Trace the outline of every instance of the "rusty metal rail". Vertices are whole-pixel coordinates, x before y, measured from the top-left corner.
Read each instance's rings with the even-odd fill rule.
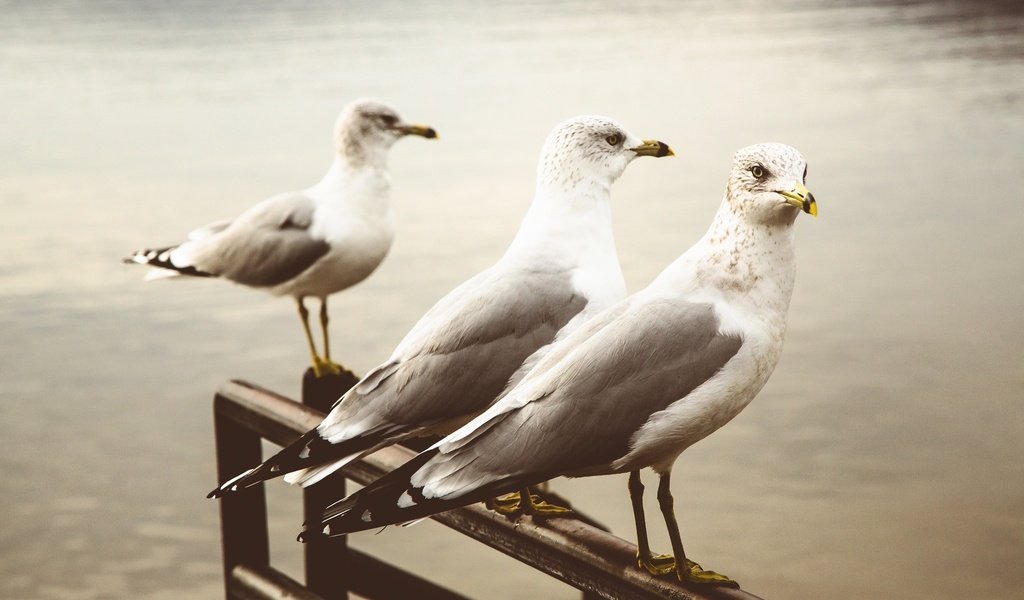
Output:
[[[656,578],[635,567],[636,546],[592,525],[573,518],[550,518],[539,524],[525,516],[515,523],[476,504],[433,516],[435,520],[585,592],[584,598],[704,600],[757,600],[756,596],[739,589],[695,587],[667,578]],[[401,570],[378,559],[346,547],[343,537],[306,545],[306,588],[270,567],[265,493],[262,484],[220,499],[226,595],[230,598],[273,598],[324,599],[346,598],[348,589],[366,598],[421,598],[443,600],[460,600],[463,596]],[[324,414],[273,392],[243,381],[230,381],[218,391],[213,402],[220,481],[261,463],[261,437],[282,446],[319,424]],[[347,466],[343,471],[348,478],[365,485],[407,461],[415,453],[394,445]],[[309,496],[316,486],[306,492],[306,511],[318,510],[326,498]],[[334,489],[329,491],[338,499],[344,490]]]

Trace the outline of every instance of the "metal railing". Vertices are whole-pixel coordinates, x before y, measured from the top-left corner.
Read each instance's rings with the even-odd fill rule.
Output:
[[[305,545],[305,587],[271,567],[265,492],[263,483],[243,491],[226,495],[220,501],[225,589],[227,598],[294,598],[302,600],[346,598],[348,591],[369,599],[412,598],[446,600],[465,600],[463,596],[349,547],[344,537],[319,539]],[[432,516],[441,523],[583,591],[585,598],[634,599],[663,598],[679,600],[727,599],[754,600],[758,598],[740,589],[692,586],[669,578],[657,578],[635,566],[636,547],[590,523],[571,517],[545,519],[542,524],[524,516],[515,523],[477,504]],[[242,380],[224,384],[213,399],[218,473],[221,482],[262,462],[261,438],[283,446],[319,424],[324,413]],[[352,480],[365,485],[412,458],[414,451],[394,445],[347,466],[342,472]],[[344,496],[344,482],[310,487],[303,492],[306,518],[319,518],[323,505]]]

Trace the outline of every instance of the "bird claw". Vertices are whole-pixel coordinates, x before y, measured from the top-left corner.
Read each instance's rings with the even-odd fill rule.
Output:
[[[321,359],[318,358],[312,365],[315,377],[318,379],[329,376],[340,376],[344,369],[342,366],[329,360]]]
[[[559,516],[572,514],[572,509],[551,503],[534,494],[529,494],[529,498],[525,506],[522,501],[522,496],[520,492],[514,492],[509,494],[487,500],[486,505],[488,509],[510,518],[522,515],[529,515],[539,518]]]
[[[673,556],[664,554],[641,557],[638,552],[637,561],[638,567],[656,576],[663,576],[675,573],[679,580],[694,583],[708,585],[718,585],[739,588],[739,584],[727,576],[710,570],[705,570],[697,563],[685,558],[681,569],[677,569],[676,561]]]
[[[485,505],[488,509],[502,515],[510,517],[518,514],[521,497],[519,492],[514,492],[503,496],[487,499]]]
[[[714,571],[705,570],[697,563],[688,559],[684,559],[684,567],[681,572],[676,572],[680,580],[703,584],[711,584],[739,588],[739,584],[729,577]]]
[[[546,500],[535,494],[529,494],[529,501],[526,506],[524,512],[536,517],[547,517],[572,514],[573,512],[571,508],[554,504]]]
[[[673,556],[664,554],[654,555],[649,555],[646,559],[638,554],[637,559],[638,567],[645,570],[652,575],[659,576],[667,575],[675,572],[675,560]]]

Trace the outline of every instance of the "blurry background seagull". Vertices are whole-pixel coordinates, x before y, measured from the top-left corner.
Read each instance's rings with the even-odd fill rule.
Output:
[[[736,416],[765,384],[779,359],[795,275],[794,220],[801,210],[816,216],[816,201],[804,186],[806,162],[794,148],[780,144],[759,144],[736,152],[724,199],[707,233],[642,291],[602,312],[556,343],[516,387],[477,418],[394,471],[327,509],[322,523],[301,536],[336,535],[410,521],[562,475],[583,476],[628,472],[638,539],[638,565],[656,574],[675,572],[680,579],[734,585],[730,579],[686,560],[672,507],[669,480],[672,465],[680,453]],[[660,476],[658,497],[675,555],[652,556],[646,532],[639,469],[651,466]]]
[[[389,360],[372,370],[341,399],[321,424],[257,467],[222,484],[209,495],[216,496],[294,471],[286,480],[309,486],[353,459],[403,439],[453,431],[492,404],[518,370],[525,372],[536,359],[532,354],[586,318],[625,296],[625,286],[614,244],[609,190],[635,156],[671,156],[672,150],[662,142],[638,139],[608,117],[580,116],[557,125],[544,143],[538,165],[535,197],[510,247],[497,263],[454,289],[434,305],[402,340]]]
[[[316,376],[342,371],[330,358],[328,330],[327,296],[356,284],[371,274],[386,256],[394,236],[389,207],[390,181],[386,157],[393,143],[406,134],[437,138],[433,128],[403,122],[394,108],[373,99],[356,100],[342,110],[334,127],[335,159],[322,180],[304,191],[278,194],[254,206],[235,219],[214,223],[192,232],[184,243],[167,247],[139,250],[124,261],[154,267],[146,279],[181,276],[220,277],[277,295],[289,295],[296,299]],[[318,297],[324,351],[322,357],[318,354],[310,329],[304,297]]]

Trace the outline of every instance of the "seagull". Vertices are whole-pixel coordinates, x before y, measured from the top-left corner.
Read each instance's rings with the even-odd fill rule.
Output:
[[[257,204],[233,220],[220,221],[191,232],[187,240],[175,246],[138,250],[124,261],[154,267],[146,279],[170,277],[219,277],[280,296],[294,297],[310,350],[314,375],[341,374],[342,368],[330,360],[327,297],[365,279],[377,268],[389,251],[394,235],[389,206],[390,178],[387,163],[388,151],[397,140],[409,134],[436,139],[438,134],[431,127],[403,122],[394,108],[377,100],[363,99],[352,102],[341,111],[334,128],[335,156],[331,166],[320,182],[302,191],[279,194]],[[309,313],[303,300],[307,297],[319,298],[324,352],[322,357],[318,354],[309,325]]]
[[[560,123],[549,135],[541,151],[534,199],[507,251],[496,264],[464,282],[436,303],[412,328],[387,361],[373,369],[338,401],[323,422],[261,465],[226,482],[210,493],[213,498],[284,474],[288,483],[314,484],[347,463],[383,447],[410,438],[450,433],[481,412],[502,393],[510,379],[518,379],[543,353],[543,347],[604,308],[625,297],[625,284],[614,245],[609,189],[635,157],[673,155],[667,143],[638,139],[609,117],[581,116]]]
[[[516,386],[474,420],[367,487],[327,507],[320,526],[311,525],[299,538],[337,535],[411,521],[563,475],[572,477],[627,473],[638,538],[638,566],[656,574],[675,574],[682,580],[734,586],[735,582],[686,559],[672,507],[669,478],[674,461],[686,448],[710,434],[737,415],[765,385],[779,358],[795,276],[794,222],[800,211],[817,215],[816,201],[805,186],[806,162],[793,147],[772,143],[746,147],[735,154],[725,196],[707,233],[646,288],[601,312],[555,344]],[[658,498],[675,555],[651,555],[643,512],[640,470],[648,466],[660,476]]]

